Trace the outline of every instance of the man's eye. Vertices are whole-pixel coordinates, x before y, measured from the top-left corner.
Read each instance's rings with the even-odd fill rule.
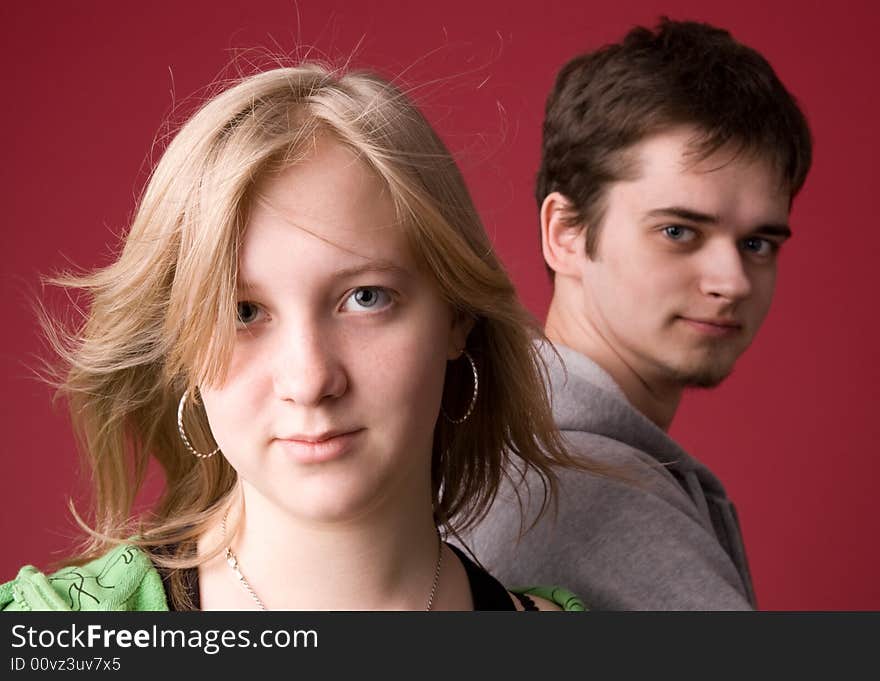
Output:
[[[359,287],[352,292],[347,298],[343,304],[342,309],[349,312],[366,311],[378,311],[388,306],[392,301],[390,294],[384,289],[380,287]]]
[[[670,225],[663,228],[663,231],[666,236],[672,240],[680,242],[687,242],[693,240],[696,236],[695,230],[679,225]]]
[[[257,320],[260,312],[260,308],[256,304],[249,301],[241,301],[237,303],[237,309],[236,314],[238,323],[244,325],[250,324]]]
[[[743,248],[752,253],[763,256],[770,255],[778,250],[778,244],[767,239],[756,237],[752,237],[744,240],[743,243]]]

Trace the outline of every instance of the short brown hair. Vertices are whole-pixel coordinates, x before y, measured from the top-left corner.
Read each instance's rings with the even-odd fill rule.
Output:
[[[811,164],[812,144],[807,120],[766,59],[753,49],[736,41],[727,31],[702,23],[673,21],[663,17],[655,30],[637,26],[626,34],[623,41],[574,58],[561,69],[547,102],[543,133],[542,158],[536,185],[536,196],[539,208],[548,194],[558,190],[573,204],[569,223],[587,227],[586,254],[594,257],[607,185],[631,174],[624,151],[648,136],[679,125],[692,125],[700,131],[693,149],[698,161],[727,146],[768,159],[778,169],[781,182],[793,198],[803,185]]]

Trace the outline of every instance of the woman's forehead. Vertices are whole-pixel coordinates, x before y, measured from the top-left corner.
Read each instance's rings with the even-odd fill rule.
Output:
[[[369,269],[386,272],[415,273],[417,269],[409,243],[406,226],[398,218],[396,209],[388,189],[369,167],[346,148],[336,142],[318,148],[307,160],[287,168],[260,182],[256,190],[239,252],[239,279],[241,283],[258,282],[273,275],[280,276],[292,268],[306,270],[327,275],[333,272],[344,273]]]
[[[388,189],[378,175],[356,151],[327,134],[314,136],[292,164],[261,178],[256,187],[256,194],[279,210],[296,209],[301,211],[305,208],[321,213],[358,206],[366,200],[388,195]]]

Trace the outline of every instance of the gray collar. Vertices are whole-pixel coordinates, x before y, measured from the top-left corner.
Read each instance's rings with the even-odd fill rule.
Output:
[[[566,346],[538,341],[539,351],[547,366],[550,379],[554,418],[560,430],[590,432],[616,440],[646,453],[663,464],[673,464],[683,474],[696,474],[705,489],[724,495],[723,487],[711,471],[681,448],[672,438],[633,406],[610,375],[591,359]]]

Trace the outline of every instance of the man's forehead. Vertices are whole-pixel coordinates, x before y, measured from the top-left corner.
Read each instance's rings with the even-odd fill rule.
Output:
[[[645,215],[671,206],[715,217],[720,221],[728,219],[744,222],[787,222],[790,204],[789,192],[781,185],[778,169],[771,161],[755,154],[740,153],[730,148],[724,148],[703,158],[693,155],[693,133],[677,130],[649,137],[631,150],[632,173],[630,177],[612,185],[609,192],[609,209],[626,208]]]
[[[774,157],[771,153],[746,147],[736,141],[719,145],[699,129],[689,126],[679,126],[657,132],[642,139],[626,151],[627,159],[634,172],[629,175],[633,178],[651,170],[667,169],[672,172],[687,172],[706,173],[721,169],[731,164],[762,166],[769,172],[777,172],[782,176],[781,169],[777,168]]]

